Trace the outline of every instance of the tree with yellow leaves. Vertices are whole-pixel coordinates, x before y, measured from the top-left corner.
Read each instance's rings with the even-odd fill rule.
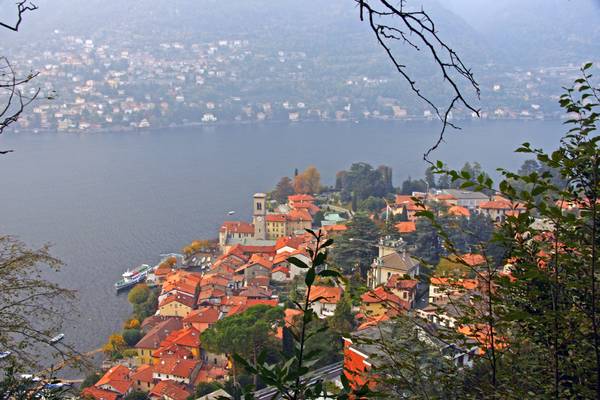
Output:
[[[302,172],[294,177],[294,189],[297,194],[314,194],[319,192],[320,188],[320,174],[315,166],[310,166]]]
[[[109,356],[113,359],[119,358],[122,351],[126,349],[127,345],[122,335],[117,333],[110,335],[108,342],[104,345],[102,349],[105,354]]]

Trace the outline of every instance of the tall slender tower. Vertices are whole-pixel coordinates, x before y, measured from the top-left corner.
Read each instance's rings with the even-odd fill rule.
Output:
[[[254,235],[254,239],[265,240],[267,236],[266,221],[266,194],[262,193],[256,193],[253,197],[253,213]]]

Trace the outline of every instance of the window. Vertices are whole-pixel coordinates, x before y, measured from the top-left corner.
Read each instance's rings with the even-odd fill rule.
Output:
[[[256,204],[256,208],[258,211],[262,210],[262,203],[258,202]]]

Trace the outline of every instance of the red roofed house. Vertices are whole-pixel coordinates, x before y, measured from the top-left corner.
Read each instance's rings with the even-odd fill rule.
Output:
[[[129,376],[130,372],[129,368],[121,365],[117,365],[108,370],[100,380],[93,386],[91,390],[83,391],[81,395],[88,395],[98,400],[103,399],[116,399],[127,394],[132,391],[133,383]]]
[[[189,385],[194,379],[200,369],[201,363],[199,360],[168,358],[165,359],[161,359],[154,367],[153,378],[159,380],[169,380]]]
[[[184,317],[188,315],[194,308],[196,304],[196,299],[192,297],[180,294],[172,294],[164,298],[159,304],[158,308],[158,312],[160,315],[167,316]]]
[[[430,279],[429,292],[429,303],[434,304],[446,303],[451,296],[459,296],[465,293],[465,292],[475,290],[478,286],[477,280],[473,279],[453,279],[438,277],[433,277]]]
[[[400,234],[404,234],[411,233],[416,231],[416,225],[414,221],[407,221],[403,222],[398,222],[395,226],[397,230]]]
[[[271,278],[273,281],[280,282],[287,282],[291,281],[291,276],[289,268],[286,266],[280,265],[273,268],[271,274]]]
[[[383,315],[397,315],[402,311],[411,309],[409,301],[402,300],[398,296],[387,290],[382,285],[365,293],[361,297],[361,313],[368,318],[377,318]]]
[[[97,400],[117,400],[123,397],[118,393],[101,389],[94,386],[89,386],[91,387],[84,388],[81,393],[81,397],[85,399],[91,398]]]
[[[162,380],[155,386],[149,394],[150,399],[155,400],[187,400],[187,398],[193,394],[192,391],[188,390],[185,385],[175,382],[168,380]]]
[[[398,274],[393,274],[390,278],[386,284],[386,288],[388,288],[391,292],[397,296],[402,300],[408,302],[409,309],[415,308],[415,301],[417,289],[418,281],[414,279],[404,279]]]
[[[452,215],[454,216],[470,218],[471,214],[471,212],[466,207],[458,206],[452,206],[447,211],[448,215]]]
[[[193,327],[201,333],[219,320],[220,315],[220,311],[215,307],[204,307],[192,311],[188,316],[183,319],[184,326],[187,328]]]
[[[229,240],[234,239],[241,240],[245,238],[252,238],[254,235],[254,225],[246,222],[240,221],[225,221],[221,227],[219,231],[219,245],[222,246],[226,245]]]
[[[173,332],[168,336],[161,342],[161,348],[166,348],[174,346],[174,345],[183,348],[193,355],[194,358],[200,358],[200,331],[192,327],[188,328],[184,328],[180,330]]]
[[[496,222],[501,222],[505,220],[508,215],[512,215],[520,213],[525,211],[524,206],[518,203],[513,203],[507,200],[494,200],[492,201],[483,202],[479,204],[479,209],[482,214],[486,215]]]
[[[258,276],[265,276],[270,278],[271,270],[272,266],[272,262],[259,255],[254,254],[248,262],[236,270],[235,272],[239,274],[243,274],[245,282],[247,283]]]
[[[152,352],[160,348],[160,344],[169,334],[182,328],[183,326],[181,319],[172,317],[160,322],[151,328],[148,332],[135,346],[137,353],[137,359],[138,364],[148,364],[152,363]]]
[[[342,287],[316,286],[312,286],[309,299],[312,302],[310,308],[316,313],[319,318],[324,318],[332,316],[334,314],[337,304],[341,299],[343,292]]]
[[[154,370],[152,365],[144,364],[138,367],[136,371],[131,374],[131,379],[133,383],[135,391],[141,391],[146,393],[150,391],[154,387],[155,383],[153,377],[153,372]]]

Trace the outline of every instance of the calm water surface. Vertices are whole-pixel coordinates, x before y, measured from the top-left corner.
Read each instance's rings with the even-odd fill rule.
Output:
[[[120,329],[123,320],[131,311],[125,296],[116,296],[112,286],[126,268],[146,262],[155,263],[162,252],[177,251],[192,239],[216,237],[218,228],[229,210],[236,210],[238,218],[249,219],[251,194],[270,190],[281,176],[293,174],[294,168],[302,169],[311,164],[317,166],[325,183],[333,184],[336,171],[349,167],[352,162],[361,161],[392,166],[396,186],[407,176],[421,177],[426,166],[421,155],[433,141],[438,125],[431,123],[402,124],[398,123],[316,124],[241,126],[227,126],[145,132],[90,134],[5,134],[0,140],[0,147],[14,149],[15,153],[0,157],[0,233],[17,235],[31,245],[53,242],[53,253],[65,262],[65,266],[55,279],[79,292],[79,315],[69,316],[65,328],[67,340],[83,351],[96,348],[104,342],[109,334]],[[447,161],[456,168],[466,161],[480,161],[484,168],[508,167],[517,168],[524,159],[511,151],[521,142],[528,141],[537,146],[553,148],[564,129],[559,121],[509,122],[466,123],[461,132],[452,134],[433,158]]]

